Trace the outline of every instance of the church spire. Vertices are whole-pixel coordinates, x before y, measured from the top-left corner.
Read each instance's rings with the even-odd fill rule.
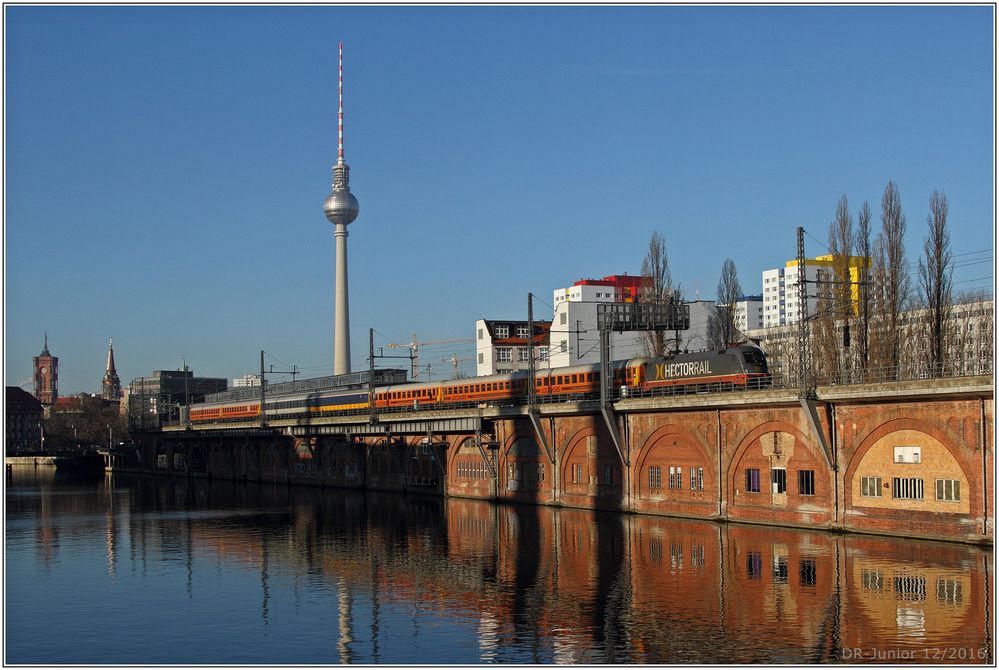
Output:
[[[106,400],[118,400],[121,396],[121,385],[115,366],[113,348],[113,339],[109,339],[109,349],[107,359],[106,373],[102,381],[102,398]]]

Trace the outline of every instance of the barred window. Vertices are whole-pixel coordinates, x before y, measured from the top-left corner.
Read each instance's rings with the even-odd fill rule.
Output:
[[[754,468],[745,470],[746,480],[746,492],[760,492],[760,474],[759,469]]]
[[[911,575],[894,576],[893,582],[894,590],[898,598],[911,601],[921,601],[926,599],[926,577]]]
[[[893,478],[893,497],[897,499],[903,499],[922,500],[924,497],[924,491],[923,480],[920,478],[899,478]]]

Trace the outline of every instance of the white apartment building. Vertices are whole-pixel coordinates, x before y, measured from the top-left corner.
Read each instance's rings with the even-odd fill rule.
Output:
[[[745,333],[748,330],[758,329],[763,327],[764,302],[762,296],[745,296],[734,304],[734,320],[736,328],[741,332]]]
[[[644,280],[641,276],[615,275],[597,280],[592,279],[580,280],[572,286],[553,290],[554,315],[551,324],[540,322],[535,323],[534,345],[536,370],[600,362],[600,340],[597,325],[597,309],[601,303],[634,302],[643,292]],[[481,376],[528,369],[528,323],[524,321],[507,321],[480,319],[476,323],[476,375]],[[690,312],[690,329],[667,335],[678,338],[678,348],[682,351],[696,351],[708,348],[708,324],[710,316],[716,308],[713,301],[699,300],[688,304]],[[644,357],[644,332],[612,332],[611,337],[611,354],[613,361]],[[758,317],[759,305],[755,307]]]
[[[798,312],[799,286],[803,286],[806,296],[806,317],[815,314],[818,302],[819,285],[806,282],[829,281],[834,277],[833,272],[834,258],[831,254],[810,259],[806,259],[803,280],[796,259],[787,261],[785,267],[763,271],[763,320],[762,327],[767,328],[797,323],[800,317]],[[870,258],[850,256],[848,260],[849,280],[855,283],[852,288],[855,314],[857,301],[859,297],[859,283],[870,266]]]
[[[555,315],[551,328],[550,367],[561,367],[579,364],[600,363],[599,334],[597,327],[597,306],[602,302],[614,302],[613,299],[596,298],[592,301],[572,300],[571,295],[568,299],[555,302]],[[689,351],[705,350],[708,345],[708,323],[710,314],[715,310],[715,302],[705,300],[688,303],[690,311],[690,329],[676,333],[667,333],[668,337],[679,337],[679,349]],[[611,332],[611,360],[622,360],[643,357],[645,332]]]
[[[256,387],[260,386],[260,374],[247,374],[242,377],[233,379],[232,388]]]
[[[476,323],[476,376],[483,376],[529,369],[529,339],[530,329],[528,321],[496,320],[478,319]],[[534,322],[534,354],[537,367],[548,366],[547,360],[549,347],[549,324],[544,322]]]
[[[768,328],[798,322],[799,279],[800,271],[796,262],[793,266],[789,263],[787,267],[762,271],[763,289],[763,327]],[[805,263],[805,280],[814,280],[818,278],[819,268]],[[817,298],[807,298],[807,314],[814,314],[817,303]]]

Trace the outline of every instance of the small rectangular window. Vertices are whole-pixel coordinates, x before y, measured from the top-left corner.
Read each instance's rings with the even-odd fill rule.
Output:
[[[758,552],[749,552],[747,555],[746,565],[747,571],[747,577],[750,579],[760,579],[762,575],[762,555]]]
[[[760,492],[760,474],[759,469],[754,468],[745,470],[745,480],[746,478],[745,487],[747,492],[753,492],[757,493]]]
[[[882,479],[878,477],[865,476],[861,478],[861,495],[865,497],[882,497]]]
[[[772,470],[772,489],[773,493],[781,494],[786,492],[786,469],[781,468]]]
[[[814,471],[810,470],[802,470],[798,472],[798,494],[803,495],[811,496],[815,495],[815,490]]]
[[[800,586],[816,586],[817,568],[815,559],[802,559],[799,563],[799,570]]]
[[[960,480],[936,479],[936,499],[942,501],[960,501]]]

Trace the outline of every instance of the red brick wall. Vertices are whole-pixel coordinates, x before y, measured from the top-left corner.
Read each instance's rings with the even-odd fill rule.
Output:
[[[540,446],[536,457],[514,457],[509,449],[519,439],[536,440],[528,421],[503,420],[497,433],[504,436],[500,459],[500,498],[587,508],[629,509],[635,512],[773,524],[988,542],[995,532],[991,473],[994,467],[993,400],[944,398],[937,400],[886,399],[881,402],[818,404],[819,424],[831,454],[824,451],[800,405],[734,408],[716,410],[683,409],[616,415],[630,463],[623,465],[600,415],[556,417],[554,425],[559,482],[548,476],[537,491],[506,491],[506,462],[519,459],[532,467],[544,459],[547,475],[552,467]],[[915,435],[936,451],[923,465],[924,501],[892,501],[895,510],[856,499],[858,465],[873,445],[884,452],[901,435],[907,440]],[[935,479],[952,477],[958,471],[962,482],[960,505],[935,500]],[[771,468],[786,468],[786,491],[782,496],[771,493]],[[745,469],[756,468],[760,471],[760,493],[745,492]],[[798,471],[814,472],[814,495],[799,494]],[[660,464],[662,487],[656,492],[649,490],[648,466]],[[669,466],[683,467],[683,488],[669,490]],[[704,491],[690,489],[690,467],[704,468]],[[604,466],[616,466],[613,486],[604,486]],[[574,483],[575,465],[582,467],[582,481]],[[981,447],[983,408],[985,416],[985,448]]]

